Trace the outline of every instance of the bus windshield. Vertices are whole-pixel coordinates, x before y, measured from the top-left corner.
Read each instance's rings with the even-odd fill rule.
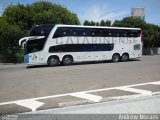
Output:
[[[25,48],[26,48],[25,51],[26,49],[26,54],[27,54],[39,51],[43,49],[45,42],[46,41],[45,38],[40,39],[32,40],[27,41]]]
[[[33,27],[31,31],[29,36],[45,36],[45,37],[40,39],[30,40],[27,41],[25,46],[26,50],[26,54],[27,54],[39,51],[43,49],[45,43],[47,38],[54,26],[55,25],[38,25],[34,27]]]

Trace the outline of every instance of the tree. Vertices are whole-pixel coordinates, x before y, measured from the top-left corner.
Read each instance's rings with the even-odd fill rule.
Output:
[[[100,25],[101,26],[106,26],[106,24],[104,20],[101,20]]]
[[[100,25],[99,22],[96,22],[96,26],[99,26]]]
[[[5,53],[11,53],[16,54],[15,51],[15,49],[19,48],[18,45],[18,40],[22,37],[27,35],[24,34],[28,33],[32,26],[36,24],[76,24],[76,25],[80,24],[79,20],[76,14],[75,14],[71,12],[66,8],[60,5],[54,4],[50,2],[40,1],[41,2],[36,2],[30,5],[23,5],[19,4],[15,5],[11,5],[7,7],[2,15],[2,17],[0,17],[0,43],[1,41],[0,48],[0,53],[4,53],[4,55],[8,55]]]
[[[115,20],[112,26],[113,27],[122,27],[123,26],[121,21],[117,20]]]
[[[95,26],[97,24],[93,21],[91,21],[90,24],[91,26]]]
[[[88,26],[90,25],[90,22],[87,20],[85,20],[83,24],[83,25]]]
[[[99,21],[101,22],[95,22],[91,20],[92,21],[85,20],[83,24],[83,25],[94,26],[111,26],[111,21],[109,20],[105,20],[107,21],[103,20]]]
[[[41,2],[37,2],[30,5],[25,6],[20,4],[13,6],[15,5],[10,5],[4,12],[2,16],[8,23],[13,24],[20,26],[20,28],[24,30],[29,29],[35,24],[80,24],[79,20],[76,14],[75,14],[71,12],[67,9],[59,5],[50,3],[51,2],[39,1]]]
[[[32,4],[31,7],[32,11],[36,12],[34,14],[34,15],[33,19],[34,23],[39,24],[39,23],[52,24],[80,24],[80,23],[76,14],[70,12],[68,9],[56,4],[53,4],[49,2],[45,2],[44,1],[40,2],[37,2]]]
[[[88,26],[95,26],[97,24],[93,21],[91,21],[85,20],[83,24],[83,25]]]
[[[23,34],[19,27],[14,25],[11,25],[5,21],[5,20],[1,18],[0,21],[0,44],[1,42],[0,46],[0,50],[3,58],[2,59],[3,62],[9,62],[13,61],[11,62],[15,61],[15,53],[18,46],[17,39],[19,39],[20,35],[22,38],[22,34]],[[8,57],[11,56],[10,58]]]
[[[120,21],[116,20],[113,24],[112,26],[123,27],[138,27],[143,28],[145,25],[146,24],[145,21],[142,20],[138,18],[130,17],[125,17],[127,18],[122,18],[124,19]]]
[[[111,21],[110,20],[106,20],[106,26],[111,26]]]

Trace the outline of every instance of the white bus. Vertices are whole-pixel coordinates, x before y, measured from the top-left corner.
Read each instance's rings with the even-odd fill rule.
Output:
[[[142,56],[142,30],[139,28],[134,28],[112,27],[107,27],[91,26],[69,25],[36,25],[31,31],[29,37],[25,37],[19,40],[19,45],[25,48],[26,53],[24,59],[25,63],[33,65],[47,64],[50,66],[55,66],[61,63],[64,65],[69,65],[73,63],[73,62],[96,61],[112,60],[113,62],[126,61],[133,58],[137,58]]]

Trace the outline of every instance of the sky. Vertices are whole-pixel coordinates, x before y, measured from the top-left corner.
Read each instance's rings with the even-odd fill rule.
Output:
[[[107,19],[112,21],[113,24],[114,20],[120,20],[124,18],[124,17],[131,16],[131,9],[137,7],[143,7],[145,10],[145,21],[148,23],[155,24],[160,26],[160,0],[44,0],[42,1],[47,1],[59,4],[65,7],[72,12],[77,14],[78,17],[82,25],[85,19],[86,20],[92,20],[96,22],[98,22],[102,20],[107,20]],[[15,4],[14,5],[18,3],[26,5],[27,4],[31,4],[34,2],[39,1],[41,0],[0,0],[0,15],[2,15],[6,7],[11,4]]]

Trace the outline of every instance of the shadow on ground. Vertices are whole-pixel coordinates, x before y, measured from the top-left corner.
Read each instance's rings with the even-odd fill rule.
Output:
[[[110,61],[112,60],[109,60],[105,61],[96,61],[92,62],[94,61],[90,62],[86,62],[74,63],[72,65],[68,65],[68,67],[70,66],[74,66],[77,65],[75,66],[80,65],[86,65],[97,64],[110,63],[115,64],[115,62]],[[38,68],[42,68],[51,67],[47,65],[30,65],[26,67],[27,69]],[[140,59],[132,59],[128,61],[126,62],[131,62],[142,61]],[[56,66],[53,67],[64,67],[64,65],[60,64]]]

